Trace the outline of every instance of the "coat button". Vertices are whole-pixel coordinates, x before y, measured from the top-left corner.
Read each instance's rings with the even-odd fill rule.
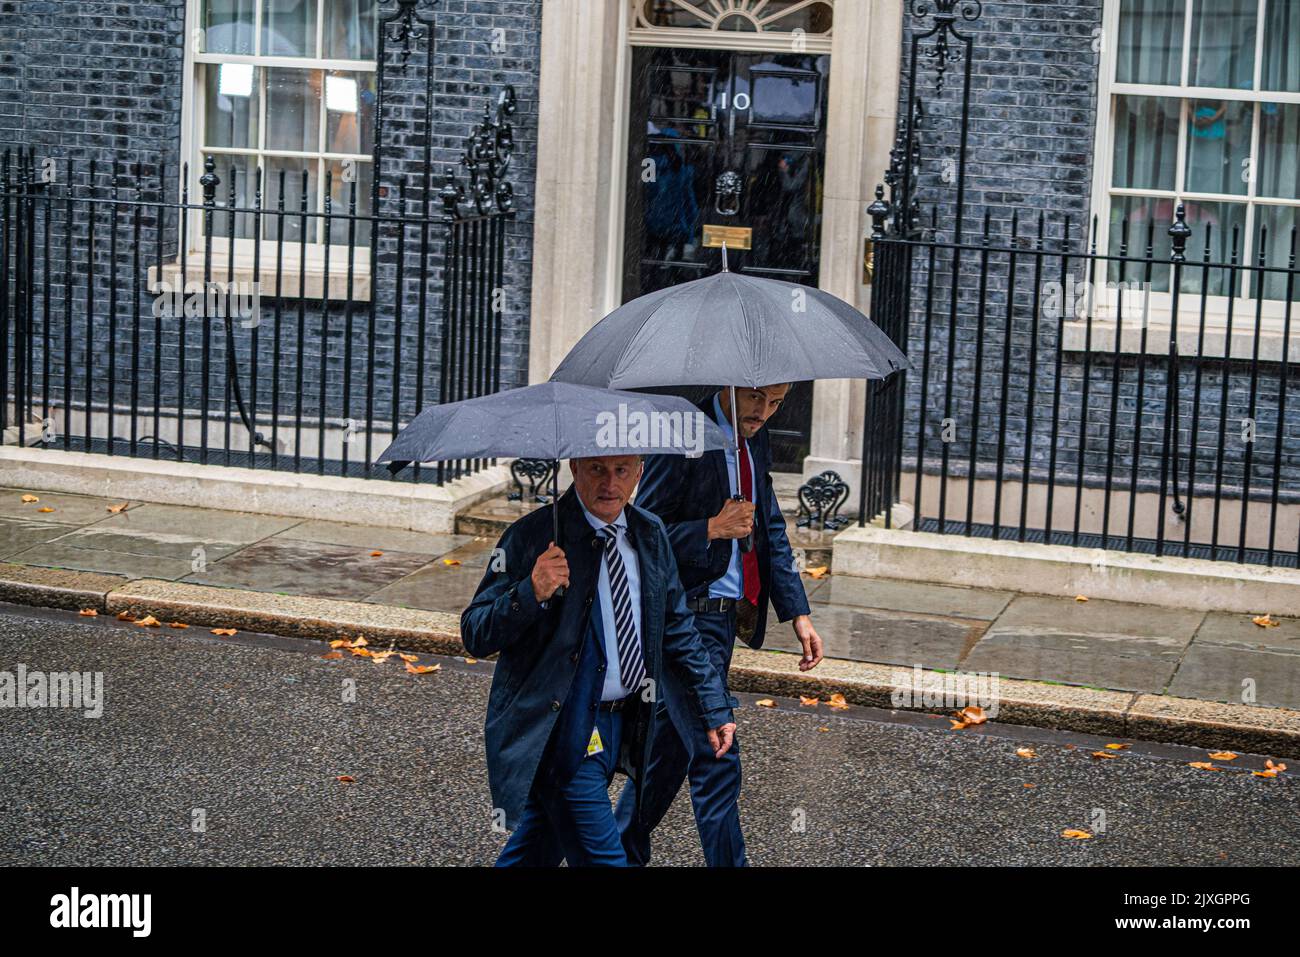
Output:
[[[593,603],[593,596],[589,595],[585,601],[585,607],[590,608]]]
[[[516,601],[511,602],[511,610],[517,612],[520,610],[520,604]]]
[[[559,711],[561,708],[561,703],[557,700],[553,700],[551,703],[551,707],[553,711]]]

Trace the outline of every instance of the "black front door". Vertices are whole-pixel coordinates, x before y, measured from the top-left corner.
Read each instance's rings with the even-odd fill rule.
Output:
[[[818,279],[828,59],[826,55],[784,54],[640,47],[634,49],[623,284],[623,302],[661,288],[712,274],[721,268],[721,249],[704,246],[705,226],[749,228],[751,249],[727,247],[728,267],[733,271],[815,286]],[[812,383],[798,383],[769,425],[776,469],[799,471],[808,452],[812,405]]]

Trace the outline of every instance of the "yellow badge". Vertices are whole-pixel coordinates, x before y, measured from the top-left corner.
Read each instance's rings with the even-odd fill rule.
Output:
[[[594,728],[587,748],[587,755],[589,756],[604,752],[603,744],[598,729]]]

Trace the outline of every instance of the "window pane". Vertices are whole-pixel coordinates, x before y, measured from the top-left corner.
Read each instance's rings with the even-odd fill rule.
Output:
[[[1113,185],[1120,188],[1161,189],[1174,190],[1176,174],[1179,100],[1170,98],[1120,96],[1116,98]]]
[[[1172,198],[1114,197],[1111,205],[1109,257],[1121,256],[1121,244],[1127,239],[1125,257],[1131,259],[1146,260],[1148,240],[1152,245],[1152,257],[1166,261],[1151,266],[1150,280],[1152,291],[1168,291],[1170,272],[1168,264],[1172,243],[1167,231],[1173,217],[1175,202]],[[1148,281],[1145,261],[1127,261],[1123,263],[1110,261],[1107,272],[1107,282],[1141,283]],[[1140,302],[1136,304],[1126,297],[1125,320],[1140,315]],[[1127,222],[1127,234],[1123,228]]]
[[[1187,143],[1186,192],[1244,194],[1248,191],[1249,163],[1253,104],[1245,102],[1195,100],[1188,101],[1189,117]]]
[[[324,44],[326,57],[341,59],[375,59],[378,16],[378,6],[375,0],[330,0],[325,6]]]
[[[1254,54],[1256,41],[1257,0],[1194,0],[1189,84],[1197,86],[1249,89],[1253,87]]]
[[[1266,9],[1262,87],[1269,90],[1300,92],[1300,44],[1296,41],[1300,36],[1300,4],[1292,0],[1271,0]]]
[[[1236,241],[1237,258],[1240,263],[1245,236],[1246,206],[1239,203],[1217,203],[1185,200],[1185,219],[1192,231],[1186,247],[1187,264],[1183,271],[1182,290],[1196,294],[1201,292],[1206,270],[1193,265],[1204,262],[1208,227],[1210,262],[1227,264],[1231,261],[1234,229],[1238,231]],[[1208,295],[1226,295],[1230,285],[1229,270],[1210,268],[1208,280]]]
[[[318,160],[270,157],[266,161],[265,205],[275,208],[280,196],[280,173],[284,170],[284,238],[286,242],[299,241],[302,236],[301,216],[302,188],[302,170],[308,170],[307,209],[309,213],[319,209],[317,198],[317,174]],[[316,242],[319,234],[318,219],[308,216],[307,221],[307,243]],[[264,227],[264,236],[269,239],[277,239],[277,229],[275,217],[267,217]],[[286,285],[285,293],[294,291]]]
[[[336,245],[346,245],[348,241],[349,223],[347,218],[354,187],[355,191],[356,213],[358,217],[371,214],[372,166],[369,162],[354,161],[355,181],[350,183],[343,180],[343,161],[327,161],[326,165],[331,175],[330,189],[331,203],[330,241]],[[370,222],[358,220],[356,226],[354,245],[365,246],[370,243]],[[432,202],[436,204],[436,197]]]
[[[1286,269],[1292,247],[1292,232],[1300,223],[1300,210],[1296,207],[1274,206],[1257,206],[1256,211],[1257,228],[1267,229],[1264,245],[1266,266]],[[1264,297],[1268,299],[1285,300],[1287,295],[1288,275],[1284,272],[1266,274],[1264,282]],[[1300,273],[1291,281],[1291,299],[1300,303]],[[1293,315],[1293,330],[1300,329],[1300,311]],[[1297,357],[1293,353],[1292,362]]]
[[[317,0],[264,0],[261,47],[260,55],[281,56],[316,56],[316,16]]]
[[[798,28],[810,34],[822,34],[831,32],[833,18],[833,10],[830,4],[821,2],[801,7],[788,15],[781,15],[782,11],[792,8],[802,0],[771,0],[771,2],[757,12],[763,24],[763,29],[769,31],[793,31]]]
[[[255,199],[255,184],[251,170],[256,170],[256,162],[253,156],[223,155],[214,155],[215,172],[219,180],[215,193],[215,205],[220,209],[229,207],[231,181],[233,177],[236,190],[234,206],[247,209],[253,208]],[[214,212],[212,219],[212,247],[214,251],[221,252],[227,250],[231,216],[223,212]],[[236,213],[235,217],[235,238],[249,238],[253,237],[254,217],[252,213]],[[214,266],[212,276],[213,280],[224,279],[225,272]],[[198,269],[202,269],[201,260]]]
[[[1121,8],[1116,73],[1116,81],[1123,82],[1178,85],[1181,81],[1181,64],[1185,9],[1185,0],[1125,0]]]
[[[256,148],[258,139],[257,129],[259,109],[257,68],[249,64],[211,64],[203,66],[205,93],[204,137],[202,145],[232,148]]]
[[[1260,152],[1258,160],[1259,181],[1257,187],[1258,194],[1264,196],[1300,199],[1300,104],[1261,103],[1260,108]]]
[[[207,0],[200,21],[204,29],[202,51],[210,53],[230,53],[252,55],[254,51],[254,10],[255,0]]]
[[[371,72],[349,72],[333,71],[325,76],[325,99],[327,130],[326,150],[330,152],[371,154],[373,150],[375,87],[375,74]]]
[[[317,152],[320,148],[319,118],[321,95],[321,71],[276,68],[267,70],[267,124],[266,149]]]

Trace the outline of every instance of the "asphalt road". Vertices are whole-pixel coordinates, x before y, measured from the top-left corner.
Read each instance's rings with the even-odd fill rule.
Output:
[[[491,665],[422,657],[443,667],[433,675],[409,676],[396,658],[379,665],[359,657],[327,662],[318,643],[258,636],[214,637],[205,629],[145,629],[116,621],[0,606],[0,670],[103,672],[104,704],[99,718],[62,708],[0,708],[0,865],[491,864],[506,836],[493,830],[481,735]],[[1274,780],[1251,776],[1262,759],[1243,755],[1226,774],[1196,770],[1186,762],[1206,759],[1203,751],[1137,742],[1113,761],[1089,757],[1105,740],[1004,725],[952,732],[944,719],[863,709],[812,713],[787,700],[768,710],[744,695],[739,724],[746,773],[741,813],[754,865],[1115,864],[1300,864],[1300,783],[1291,771]],[[658,833],[657,862],[701,864],[689,803],[681,796]],[[1065,840],[1065,827],[1095,832],[1091,840]],[[1027,761],[1014,751],[1031,746],[1039,757]],[[343,701],[349,680],[355,685],[355,702]]]

